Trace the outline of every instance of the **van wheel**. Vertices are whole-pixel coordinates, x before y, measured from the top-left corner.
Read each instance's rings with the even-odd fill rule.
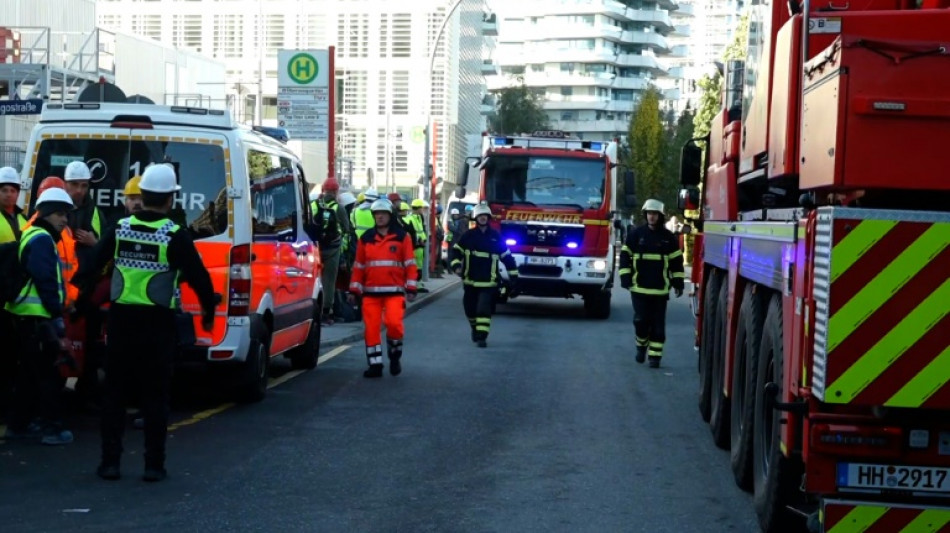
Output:
[[[270,349],[270,335],[264,328],[264,333],[257,337],[252,337],[237,392],[237,400],[242,403],[256,403],[262,401],[266,394],[269,375]]]
[[[303,344],[289,351],[287,357],[290,359],[292,368],[297,369],[315,369],[318,364],[319,353],[322,331],[321,323],[322,317],[322,306],[316,301],[314,301],[315,308],[312,319],[307,338]]]

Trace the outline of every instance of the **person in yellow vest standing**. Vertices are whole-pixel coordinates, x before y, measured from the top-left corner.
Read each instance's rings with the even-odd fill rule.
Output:
[[[22,211],[17,205],[21,185],[19,173],[13,167],[2,167],[0,171],[0,244],[18,240],[26,221],[22,215]],[[6,350],[0,357],[0,420],[10,402],[9,395],[12,388],[16,365],[16,354],[11,350]],[[11,318],[8,313],[0,311],[0,338],[8,338],[9,332],[12,327]]]
[[[375,227],[375,223],[371,208],[372,203],[379,198],[379,194],[374,188],[370,188],[359,195],[363,197],[359,204],[351,213],[351,220],[357,240],[367,231]]]
[[[6,437],[15,439],[40,438],[42,443],[48,445],[67,444],[73,442],[73,434],[64,428],[59,396],[65,382],[55,364],[64,347],[63,341],[65,337],[64,304],[66,296],[62,270],[57,248],[61,233],[66,226],[68,214],[73,208],[72,200],[64,190],[52,188],[46,191],[38,198],[36,205],[39,216],[21,237],[17,254],[25,273],[25,282],[16,299],[6,304],[5,308],[13,317],[17,342],[8,344],[17,345],[19,366],[13,404]],[[39,423],[32,422],[38,414]]]
[[[175,170],[168,164],[155,164],[146,169],[139,183],[144,209],[116,223],[115,231],[105,234],[89,271],[81,266],[80,279],[101,272],[111,259],[114,263],[107,326],[106,378],[101,421],[102,459],[96,473],[103,479],[114,480],[120,477],[119,469],[125,420],[125,394],[132,389],[140,391],[145,434],[145,466],[143,481],[154,482],[166,478],[165,449],[169,408],[169,387],[177,344],[175,312],[180,277],[194,290],[202,306],[201,326],[206,332],[212,330],[218,296],[214,293],[210,277],[188,232],[167,217],[179,189]]]
[[[412,212],[410,216],[410,220],[415,232],[416,238],[414,245],[414,255],[417,267],[418,285],[418,293],[424,293],[428,292],[422,281],[423,269],[428,268],[425,264],[425,248],[428,238],[426,231],[425,217],[422,210],[429,206],[423,199],[419,198],[413,200],[411,204]]]

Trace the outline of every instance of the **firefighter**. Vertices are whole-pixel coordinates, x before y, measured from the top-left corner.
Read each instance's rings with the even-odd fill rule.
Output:
[[[99,274],[110,260],[114,262],[107,330],[108,334],[105,391],[102,412],[102,460],[96,472],[103,479],[114,480],[120,477],[119,468],[125,420],[125,396],[136,389],[141,395],[145,435],[145,481],[153,482],[165,479],[165,444],[167,431],[169,388],[174,355],[177,348],[175,313],[179,275],[196,292],[202,308],[201,327],[209,333],[213,328],[214,310],[218,297],[213,291],[210,275],[203,264],[189,233],[167,217],[179,189],[174,169],[167,164],[155,164],[146,169],[139,184],[143,198],[143,210],[119,221],[114,232],[107,233],[99,246],[91,270],[81,267],[80,277]]]
[[[13,167],[2,167],[0,171],[0,220],[0,243],[10,242],[17,240],[27,221],[23,215],[21,210],[17,205],[21,185],[19,173]]]
[[[498,261],[503,262],[507,270],[512,290],[516,286],[519,274],[514,259],[498,232],[488,226],[492,216],[491,209],[484,203],[473,208],[471,215],[477,225],[463,234],[452,248],[450,265],[454,272],[463,278],[463,306],[471,328],[472,341],[482,348],[486,347],[491,324],[491,314],[499,280],[498,269]]]
[[[658,200],[648,199],[641,208],[647,223],[629,232],[621,251],[620,268],[621,286],[632,293],[637,350],[636,361],[641,364],[649,355],[649,367],[659,368],[665,340],[665,317],[670,288],[674,290],[676,297],[682,297],[684,285],[683,257],[676,238],[664,225],[664,204]]]
[[[348,298],[351,305],[355,304],[357,297],[362,297],[362,314],[365,325],[364,335],[369,368],[364,373],[365,378],[378,378],[382,376],[383,365],[382,360],[381,321],[385,324],[391,375],[396,376],[401,373],[401,359],[403,347],[405,302],[414,300],[417,288],[416,267],[411,238],[395,221],[392,203],[386,198],[375,200],[371,207],[375,226],[360,237],[357,247],[357,255],[353,270]]]
[[[428,238],[426,231],[425,215],[422,210],[429,206],[422,198],[416,198],[411,203],[412,212],[409,216],[408,219],[413,228],[415,233],[414,254],[417,268],[419,285],[418,290],[421,293],[428,292],[428,290],[421,281],[423,272],[426,267],[425,262],[425,248]]]
[[[349,221],[345,215],[345,211],[336,201],[339,190],[339,184],[335,178],[329,176],[322,185],[322,195],[312,202],[311,207],[315,216],[320,219],[315,222],[321,225],[320,254],[323,267],[321,275],[321,282],[325,292],[322,314],[322,321],[323,325],[329,326],[334,324],[333,312],[336,290],[336,279],[341,268],[346,271],[347,265],[341,262],[341,249],[344,237],[350,232]]]
[[[36,204],[39,215],[34,224],[22,234],[19,244],[19,257],[27,276],[27,282],[15,300],[6,304],[5,309],[13,316],[19,356],[17,378],[9,427],[6,434],[8,438],[36,438],[42,433],[41,444],[52,445],[70,444],[73,440],[73,434],[63,426],[60,393],[65,383],[57,367],[61,352],[65,349],[65,335],[64,304],[66,297],[63,275],[56,244],[67,224],[68,214],[74,207],[70,196],[62,189],[52,188],[40,195]],[[40,415],[41,425],[30,424],[34,414]]]

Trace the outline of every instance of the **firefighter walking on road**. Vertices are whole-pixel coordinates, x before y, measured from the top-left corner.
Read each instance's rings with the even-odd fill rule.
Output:
[[[145,434],[144,481],[155,482],[166,478],[165,452],[169,406],[169,389],[177,343],[175,311],[180,277],[195,291],[202,308],[201,328],[210,332],[214,321],[214,310],[218,297],[213,291],[211,279],[188,232],[167,217],[178,191],[176,173],[170,165],[156,164],[146,169],[139,184],[145,208],[118,222],[114,231],[106,232],[98,248],[91,270],[80,267],[79,279],[97,275],[110,261],[114,261],[107,326],[108,337],[105,367],[106,379],[101,421],[102,459],[96,473],[103,479],[114,480],[120,477],[119,467],[126,414],[124,401],[133,390],[140,391]]]
[[[481,348],[487,347],[487,338],[490,331],[492,309],[499,281],[498,262],[503,262],[507,270],[512,288],[516,285],[518,277],[517,264],[498,232],[488,226],[493,214],[487,205],[481,203],[472,210],[471,217],[476,221],[476,227],[469,230],[460,237],[451,250],[450,265],[454,272],[463,278],[463,306],[471,328],[472,340]]]
[[[664,225],[664,204],[658,200],[648,199],[641,208],[647,223],[629,232],[621,252],[619,273],[622,287],[630,290],[632,297],[637,348],[636,361],[641,364],[649,355],[649,367],[659,368],[665,340],[665,324],[667,304],[671,287],[677,297],[682,296],[684,285],[683,257],[676,238]]]
[[[407,300],[411,301],[415,298],[417,287],[416,275],[417,271],[411,238],[395,220],[394,207],[387,198],[375,200],[370,208],[373,214],[375,226],[364,233],[358,240],[356,258],[353,268],[348,299],[352,306],[358,297],[362,297],[362,315],[365,326],[364,335],[369,368],[363,373],[366,378],[380,378],[383,370],[381,325],[385,325],[391,376],[398,376],[401,372],[401,359],[403,348],[405,304]]]

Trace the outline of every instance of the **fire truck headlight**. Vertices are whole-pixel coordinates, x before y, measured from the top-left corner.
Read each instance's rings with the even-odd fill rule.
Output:
[[[508,238],[510,239],[506,239],[505,243],[509,246],[513,246],[517,244],[517,241],[514,239]]]
[[[568,242],[566,246],[570,249],[577,249],[578,247],[578,243],[574,242]]]
[[[601,271],[606,270],[607,264],[605,260],[591,260],[586,263],[588,268]]]

